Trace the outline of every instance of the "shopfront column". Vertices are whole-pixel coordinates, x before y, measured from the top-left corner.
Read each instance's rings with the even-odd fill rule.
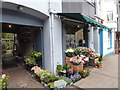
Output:
[[[89,31],[88,34],[88,47],[90,48],[94,48],[94,44],[93,33],[93,26],[89,24],[88,31]]]
[[[93,39],[94,43],[93,41],[94,45],[95,53],[99,53],[99,36],[100,38],[99,33],[99,27],[94,27],[93,34]]]

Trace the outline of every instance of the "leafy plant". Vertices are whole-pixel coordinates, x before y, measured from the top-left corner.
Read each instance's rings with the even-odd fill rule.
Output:
[[[66,64],[64,66],[63,64],[63,69],[67,71],[68,70],[70,69],[70,65]]]
[[[58,78],[60,77],[53,75],[51,75],[47,77],[42,80],[46,83],[53,82],[60,79]]]
[[[57,65],[56,72],[59,73],[63,71],[63,66],[61,65]]]
[[[83,77],[84,77],[88,76],[90,72],[90,68],[84,68],[83,70],[78,73]]]
[[[52,83],[48,83],[48,86],[51,88],[55,88],[55,85]]]
[[[97,62],[96,66],[101,67],[102,66],[102,62]]]
[[[6,76],[4,73],[2,76],[1,74],[0,81],[0,88],[6,89],[5,88],[7,87],[9,76]]]
[[[99,61],[101,62],[103,59],[103,55],[101,54],[100,53]]]
[[[37,64],[34,57],[29,56],[25,56],[26,64],[30,64],[37,65]]]
[[[74,51],[74,49],[70,48],[68,50],[67,48],[65,52],[67,57],[71,57],[75,56]]]
[[[38,57],[42,55],[42,53],[40,52],[35,51],[31,53],[28,53],[28,56],[34,57]]]
[[[71,78],[73,82],[77,81],[81,79],[81,76],[77,74],[73,75],[71,75],[70,78],[70,80]]]

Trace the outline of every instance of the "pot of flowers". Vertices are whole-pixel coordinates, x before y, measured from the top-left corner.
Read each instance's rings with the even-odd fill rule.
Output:
[[[68,50],[67,48],[65,52],[67,57],[71,57],[75,56],[74,51],[74,49],[70,48]]]
[[[75,75],[71,75],[70,78],[74,83],[80,80],[81,79],[81,75],[77,74],[73,74]]]
[[[70,67],[77,71],[83,70],[83,67],[82,58],[78,56],[74,57],[76,58],[72,58],[70,59],[68,65],[69,63]]]
[[[89,56],[90,62],[90,66],[95,66],[98,61],[98,56],[97,58],[96,54],[92,53],[91,52]]]
[[[82,78],[84,78],[88,76],[90,72],[90,68],[86,68],[79,72],[79,74],[80,74]]]
[[[7,88],[7,87],[9,76],[4,75],[6,74],[1,74],[0,81],[1,81],[0,84],[0,88],[2,88],[2,90],[6,90]]]
[[[68,70],[66,76],[69,77],[74,74],[74,70],[72,68]]]
[[[94,67],[97,68],[102,68],[102,62],[97,62],[96,66]]]
[[[26,68],[29,70],[31,70],[31,68],[37,65],[37,64],[34,57],[29,56],[25,56],[25,58]]]

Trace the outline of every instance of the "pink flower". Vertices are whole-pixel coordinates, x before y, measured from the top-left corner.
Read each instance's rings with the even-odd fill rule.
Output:
[[[70,69],[69,71],[68,69],[68,72],[72,72],[74,71]]]

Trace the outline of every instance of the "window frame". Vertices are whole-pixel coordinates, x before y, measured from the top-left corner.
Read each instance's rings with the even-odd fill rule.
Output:
[[[107,49],[111,49],[112,47],[112,32],[110,31],[108,31],[108,41],[109,45]]]

